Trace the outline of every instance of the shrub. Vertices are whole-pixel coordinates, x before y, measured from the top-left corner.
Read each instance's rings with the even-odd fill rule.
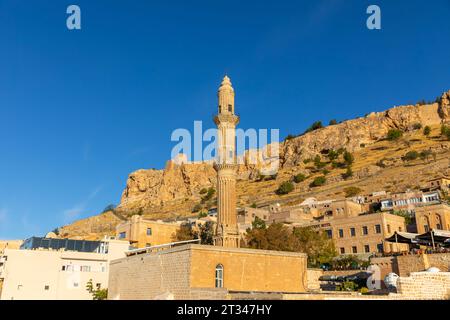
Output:
[[[448,138],[446,139],[450,140],[450,127],[446,126],[447,125],[442,125],[441,128],[441,134],[442,136]]]
[[[396,140],[397,140],[402,137],[403,133],[401,130],[397,129],[390,129],[387,134],[387,139],[391,141]]]
[[[422,151],[421,151],[419,155],[422,160],[428,160],[429,156],[431,156],[433,152],[430,150],[424,150]]]
[[[351,167],[350,166],[346,169],[348,170],[341,176],[345,179],[347,179],[353,176],[353,172]]]
[[[208,190],[206,188],[202,188],[200,191],[200,194],[206,194]]]
[[[345,151],[343,155],[344,160],[347,165],[350,166],[354,161],[354,157],[350,152],[346,151]]]
[[[322,169],[322,174],[325,175],[329,174],[331,172],[329,170],[325,169],[323,171]]]
[[[303,182],[306,178],[306,176],[304,174],[300,173],[298,174],[293,177],[293,181],[296,183],[298,183]]]
[[[295,138],[297,136],[291,135],[293,134],[288,134],[284,140],[285,141],[290,140]]]
[[[431,132],[431,130],[430,126],[425,126],[423,132],[423,133],[425,136],[429,136]]]
[[[199,212],[202,208],[202,205],[201,204],[197,204],[193,207],[192,212],[193,213]]]
[[[336,125],[337,124],[337,120],[335,119],[333,119],[329,121],[329,125]]]
[[[420,123],[414,123],[413,125],[413,129],[416,130],[420,130],[422,128],[422,124]]]
[[[202,201],[205,202],[211,200],[215,193],[216,192],[214,188],[210,187],[211,188],[208,188],[206,195],[205,194],[202,198]]]
[[[320,177],[316,177],[311,183],[310,186],[313,187],[321,186],[325,184],[326,182],[326,177],[324,176],[318,176]]]
[[[257,208],[257,207],[256,203],[252,203],[250,207],[253,208]]]
[[[317,121],[313,123],[305,132],[306,133],[322,128],[323,128],[322,122],[321,121]]]
[[[280,195],[287,194],[294,190],[294,186],[290,181],[286,181],[282,183],[276,191],[277,194]]]
[[[419,153],[416,151],[410,151],[408,152],[401,158],[405,161],[410,161],[415,160],[419,157]]]
[[[332,149],[328,152],[328,155],[327,155],[330,160],[331,161],[332,161],[338,158],[339,155],[338,152]]]
[[[348,187],[344,189],[345,195],[345,197],[352,197],[357,195],[361,193],[362,191],[363,190],[357,187],[351,186],[353,187]]]

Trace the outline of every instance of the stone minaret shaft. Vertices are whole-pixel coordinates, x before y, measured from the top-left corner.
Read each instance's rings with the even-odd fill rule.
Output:
[[[216,235],[214,239],[214,244],[218,246],[231,247],[239,247],[239,233],[237,223],[236,200],[235,183],[236,185],[236,172],[237,168],[236,163],[235,138],[235,128],[239,121],[239,117],[234,114],[234,90],[229,78],[225,76],[218,91],[218,115],[213,118],[218,128],[218,135],[216,160],[214,167],[217,172],[217,203],[218,209]]]

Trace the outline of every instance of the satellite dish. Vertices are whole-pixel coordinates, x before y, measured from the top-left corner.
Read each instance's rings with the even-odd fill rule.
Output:
[[[439,273],[440,271],[440,269],[435,267],[431,267],[427,269],[426,272],[433,273]]]
[[[390,273],[386,275],[384,279],[385,284],[389,289],[389,287],[393,287],[396,288],[397,286],[397,281],[399,277],[397,274],[393,273]]]

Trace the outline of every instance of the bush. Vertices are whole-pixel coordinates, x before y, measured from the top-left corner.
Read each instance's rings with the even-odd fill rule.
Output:
[[[210,187],[211,188],[208,188],[206,195],[202,197],[202,202],[205,202],[211,200],[215,193],[216,192],[214,188]]]
[[[325,169],[323,171],[322,169],[322,174],[325,175],[329,174],[331,172],[329,170]]]
[[[322,128],[323,128],[322,122],[321,121],[317,121],[313,123],[305,132],[306,133]]]
[[[285,141],[290,140],[296,138],[296,136],[291,134],[288,134],[284,140]]]
[[[351,167],[349,166],[344,174],[342,174],[342,177],[345,179],[347,179],[353,176],[353,172]]]
[[[294,190],[294,186],[291,181],[286,181],[282,183],[276,191],[277,194],[280,195],[287,194]]]
[[[333,119],[329,121],[329,125],[336,125],[337,124],[337,120],[335,119]]]
[[[320,177],[316,177],[310,185],[311,187],[315,187],[324,185],[326,182],[326,177],[324,176],[318,176]]]
[[[413,125],[413,129],[416,130],[420,130],[422,128],[422,124],[420,123],[414,123]]]
[[[345,151],[343,155],[344,160],[347,165],[350,166],[354,161],[354,157],[350,152],[346,151]]]
[[[298,183],[303,182],[306,178],[306,176],[304,174],[300,173],[298,174],[293,177],[293,181],[296,183]]]
[[[442,125],[441,128],[441,134],[442,136],[448,138],[446,139],[450,140],[450,127],[446,126],[447,125]]]
[[[208,190],[206,188],[202,188],[200,191],[200,194],[206,194]]]
[[[256,203],[252,203],[250,207],[253,208],[257,208],[257,207]]]
[[[363,190],[357,187],[351,186],[353,187],[348,187],[344,189],[345,195],[345,197],[352,197],[357,195],[361,193],[362,191]]]
[[[192,212],[193,213],[199,212],[202,208],[202,205],[201,204],[197,204],[193,207]]]
[[[408,152],[401,158],[405,161],[410,161],[415,160],[419,157],[419,153],[416,151],[410,151]]]
[[[388,131],[387,135],[387,139],[391,141],[397,140],[402,137],[403,133],[401,130],[397,129],[392,129]]]
[[[431,130],[430,126],[425,126],[423,132],[423,133],[425,136],[429,136],[431,132]]]
[[[330,160],[331,161],[332,161],[338,158],[339,155],[338,152],[332,149],[328,152],[328,155],[327,155]]]

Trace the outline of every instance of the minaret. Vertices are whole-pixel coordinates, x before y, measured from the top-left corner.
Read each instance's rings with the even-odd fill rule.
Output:
[[[234,247],[239,247],[239,233],[237,223],[236,200],[235,183],[236,185],[236,172],[237,168],[236,163],[235,140],[235,128],[239,121],[239,117],[234,114],[234,91],[229,77],[225,75],[218,91],[218,115],[214,117],[214,121],[218,127],[216,161],[213,168],[217,171],[217,205],[218,209],[216,233],[214,240],[215,246]]]

